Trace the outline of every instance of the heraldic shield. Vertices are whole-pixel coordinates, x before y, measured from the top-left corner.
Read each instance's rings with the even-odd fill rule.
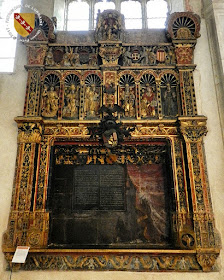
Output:
[[[35,14],[33,13],[14,13],[14,27],[18,34],[22,36],[22,37],[26,37],[33,31],[35,24]]]

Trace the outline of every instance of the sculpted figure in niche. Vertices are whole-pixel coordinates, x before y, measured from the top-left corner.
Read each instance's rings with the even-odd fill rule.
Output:
[[[58,102],[59,98],[57,92],[55,91],[53,86],[49,86],[51,87],[47,90],[47,85],[44,85],[44,89],[42,95],[42,116],[47,117],[55,117],[57,116],[58,106]]]
[[[86,117],[95,117],[98,115],[98,111],[100,106],[99,95],[96,89],[96,88],[95,84],[91,84],[91,86],[87,86],[85,96],[85,113]]]
[[[77,87],[73,84],[72,84],[69,89],[67,93],[65,93],[65,104],[66,104],[63,109],[63,117],[71,117],[71,118],[79,116],[78,115],[79,97],[79,91],[80,89],[77,85]]]
[[[149,84],[146,84],[146,87],[142,89],[141,107],[141,115],[143,118],[146,117],[154,117],[156,114],[156,108],[157,104],[155,91],[153,89]]]
[[[171,83],[167,83],[166,87],[163,91],[162,89],[162,105],[163,115],[166,116],[176,116],[178,112],[177,103],[177,97],[175,88],[172,88],[170,84]]]
[[[124,90],[121,96],[121,104],[125,112],[125,117],[135,117],[135,97],[134,90],[133,86],[132,89],[128,83],[126,83],[125,86]]]

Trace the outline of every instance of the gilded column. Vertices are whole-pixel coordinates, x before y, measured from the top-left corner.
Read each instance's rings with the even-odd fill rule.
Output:
[[[206,121],[206,117],[200,117],[188,118],[180,117],[180,128],[186,144],[186,150],[188,165],[192,201],[193,213],[194,230],[196,237],[196,242],[197,258],[199,263],[204,271],[210,271],[212,268],[219,253],[219,239],[215,227],[210,194],[209,190],[205,160],[202,138],[207,132]]]
[[[192,217],[190,213],[188,196],[189,198],[187,182],[186,179],[186,174],[184,156],[183,145],[182,140],[178,137],[172,137],[172,148],[173,168],[174,184],[175,188],[176,212],[173,218],[175,219],[174,225],[176,225],[176,228],[173,228],[177,235],[175,239],[176,241],[176,245],[184,249],[191,249],[195,248],[194,234],[192,222]]]
[[[35,181],[35,170],[37,154],[36,152],[39,144],[41,140],[42,132],[42,127],[40,123],[40,118],[27,119],[20,117],[15,119],[18,124],[18,147],[15,179],[14,186],[11,210],[9,221],[9,229],[5,236],[5,240],[4,244],[13,247],[19,245],[27,245],[27,236],[29,228],[30,222],[29,218],[30,216],[30,211],[32,211],[33,200],[33,196]]]

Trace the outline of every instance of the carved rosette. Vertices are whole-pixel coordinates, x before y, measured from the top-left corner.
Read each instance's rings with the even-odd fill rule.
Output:
[[[207,133],[206,118],[202,118],[204,119],[185,120],[181,120],[181,123],[180,128],[186,142],[200,142],[202,139]]]
[[[38,248],[43,247],[47,245],[48,238],[49,224],[49,213],[33,212],[34,213],[30,213],[30,226],[28,231],[27,240],[28,246],[32,247],[33,248]]]

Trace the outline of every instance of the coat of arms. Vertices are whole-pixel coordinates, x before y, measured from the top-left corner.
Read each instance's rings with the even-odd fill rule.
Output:
[[[18,34],[22,36],[23,37],[27,37],[33,30],[35,26],[35,14],[33,13],[14,13],[14,27]]]

